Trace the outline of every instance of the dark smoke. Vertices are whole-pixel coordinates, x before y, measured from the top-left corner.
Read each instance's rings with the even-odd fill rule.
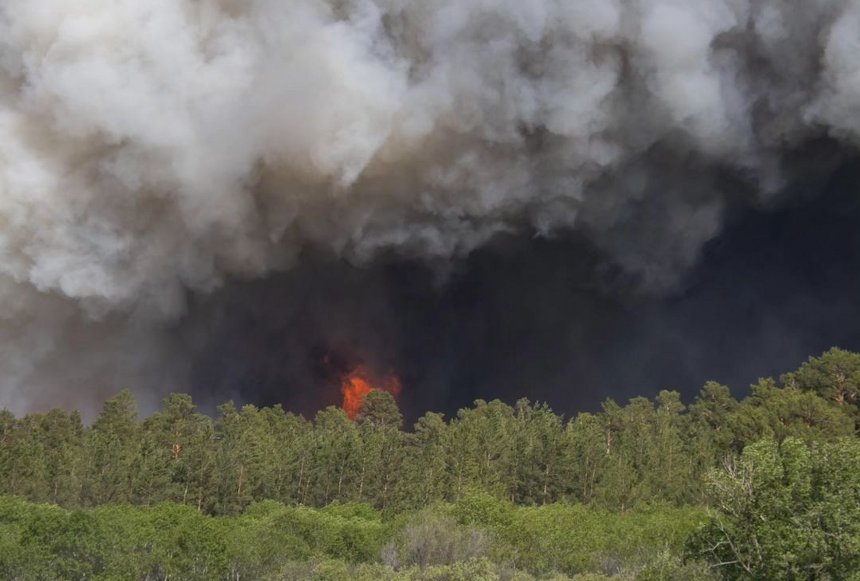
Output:
[[[193,386],[199,397],[279,404],[311,414],[322,405],[338,403],[337,379],[321,361],[331,352],[347,367],[362,360],[401,372],[406,386],[401,401],[411,419],[429,409],[453,412],[477,398],[514,400],[520,396],[547,402],[562,413],[598,408],[602,399],[654,395],[661,389],[677,389],[690,400],[707,379],[728,383],[739,396],[759,377],[779,375],[833,345],[860,349],[860,234],[859,161],[846,161],[830,172],[807,172],[788,195],[792,201],[778,210],[737,208],[722,234],[706,246],[702,260],[673,291],[656,295],[642,292],[641,287],[583,237],[571,233],[553,239],[503,235],[463,261],[441,283],[437,272],[421,262],[394,259],[359,269],[333,257],[306,257],[294,271],[251,283],[231,285],[207,299],[199,317],[205,339],[194,356]],[[805,152],[821,167],[840,157],[827,145]]]
[[[428,407],[451,409],[476,397],[528,395],[566,409],[594,406],[606,393],[621,397],[662,387],[689,390],[707,376],[744,386],[755,375],[783,369],[831,343],[853,346],[854,234],[839,221],[849,213],[860,121],[860,6],[844,0],[292,0],[5,0],[0,9],[0,405],[22,412],[58,404],[94,413],[103,398],[122,386],[134,389],[149,410],[170,390],[192,390],[207,406],[221,399],[285,403],[307,412],[336,399],[332,368],[362,362],[404,375],[404,404],[413,417]]]

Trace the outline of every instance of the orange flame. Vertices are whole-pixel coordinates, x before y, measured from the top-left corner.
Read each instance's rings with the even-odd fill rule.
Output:
[[[400,380],[393,374],[386,375],[379,384],[375,384],[368,369],[364,366],[359,366],[341,379],[341,390],[343,397],[343,408],[351,420],[355,420],[360,410],[363,399],[371,392],[377,390],[387,391],[396,397],[400,394],[402,387]]]

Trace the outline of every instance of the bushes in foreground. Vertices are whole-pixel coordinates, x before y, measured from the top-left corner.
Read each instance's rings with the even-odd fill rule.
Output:
[[[705,517],[701,510],[664,508],[615,514],[580,506],[562,504],[526,509],[476,493],[455,504],[439,504],[422,511],[383,521],[380,512],[365,505],[334,504],[322,509],[290,507],[272,501],[255,504],[239,517],[210,517],[186,506],[166,503],[151,507],[115,506],[84,510],[69,510],[8,497],[0,498],[0,578],[24,581],[45,579],[144,580],[343,579],[498,579],[565,578],[577,575],[606,575],[629,580],[653,571],[683,570],[679,558],[686,531],[692,530]]]
[[[860,442],[854,438],[811,445],[793,437],[778,442],[769,438],[758,442],[708,476],[713,508],[677,507],[663,504],[645,505],[620,513],[598,507],[565,503],[522,507],[480,491],[466,493],[455,503],[435,503],[420,511],[387,515],[365,504],[333,504],[317,509],[269,501],[253,504],[239,516],[212,516],[187,505],[164,503],[149,507],[111,505],[79,511],[0,496],[0,578],[16,581],[66,580],[217,581],[312,579],[446,580],[469,579],[689,580],[702,579],[858,579],[860,560]]]
[[[790,438],[779,444],[773,440],[763,440],[746,448],[740,457],[727,463],[726,468],[709,474],[709,483],[717,510],[703,527],[689,540],[691,555],[706,559],[727,579],[860,579],[860,441],[852,439],[809,446],[798,439]]]

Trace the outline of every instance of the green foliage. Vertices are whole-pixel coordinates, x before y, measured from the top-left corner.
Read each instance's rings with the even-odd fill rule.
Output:
[[[544,404],[520,400],[512,407],[500,401],[477,401],[447,422],[439,414],[427,413],[409,433],[402,430],[402,416],[392,395],[383,391],[371,392],[363,402],[356,423],[335,406],[320,411],[312,422],[276,407],[222,405],[215,421],[197,412],[190,395],[172,394],[164,400],[162,409],[140,423],[132,394],[125,390],[109,400],[91,428],[82,425],[79,414],[55,411],[18,418],[0,411],[0,492],[71,507],[121,503],[151,505],[166,501],[177,502],[214,515],[238,514],[255,502],[272,499],[287,504],[320,507],[336,501],[366,503],[388,515],[442,501],[453,501],[477,492],[520,505],[543,505],[563,500],[595,504],[621,512],[654,501],[681,505],[706,502],[703,475],[743,447],[762,438],[800,438],[807,442],[833,441],[854,434],[860,421],[854,396],[860,375],[860,355],[834,349],[783,376],[785,388],[772,379],[761,379],[747,399],[737,402],[726,387],[709,381],[688,409],[675,391],[661,391],[654,400],[636,396],[623,406],[608,399],[600,413],[581,413],[567,423]]]
[[[860,354],[849,352],[835,347],[818,357],[812,357],[795,372],[784,375],[782,379],[784,384],[806,391],[813,392],[840,405],[853,406],[855,410],[860,396]]]
[[[752,393],[737,409],[732,418],[735,437],[739,444],[746,445],[764,438],[773,438],[779,441],[789,437],[800,438],[807,442],[836,440],[842,437],[854,435],[854,422],[846,407],[833,404],[812,392],[798,389],[793,387],[781,388],[771,379],[766,379],[753,386]]]
[[[140,426],[136,422],[137,412],[136,403],[131,393],[125,389],[105,403],[103,410],[87,434],[85,446],[84,461],[85,476],[81,490],[81,503],[87,505],[130,502],[133,497],[135,467],[139,465]]]
[[[429,412],[416,422],[414,432],[404,437],[403,464],[401,478],[397,481],[395,501],[400,508],[419,508],[450,497],[452,480],[448,464],[448,427],[441,414]]]
[[[486,501],[437,506],[384,523],[377,511],[365,505],[335,504],[323,509],[291,507],[271,501],[251,505],[241,516],[211,517],[178,503],[163,503],[152,507],[112,506],[72,511],[50,505],[39,505],[8,497],[0,497],[0,579],[100,580],[151,579],[225,580],[230,579],[532,579],[535,574],[563,580],[565,573],[619,574],[627,580],[648,572],[653,575],[676,571],[693,571],[677,559],[678,551],[666,553],[678,545],[690,522],[702,516],[701,510],[660,508],[621,515],[579,505],[550,505],[526,508],[506,504],[500,519],[499,506]],[[487,525],[459,522],[455,513]],[[489,509],[483,515],[478,507]]]
[[[507,526],[513,521],[514,507],[511,503],[492,496],[479,490],[472,490],[462,496],[458,501],[453,504],[451,511],[459,523],[464,524],[494,527],[502,527]]]
[[[384,579],[527,578],[531,575],[631,579],[705,579],[710,575],[700,562],[680,559],[684,539],[704,518],[700,505],[718,510],[687,545],[726,577],[845,578],[860,566],[857,429],[860,355],[833,348],[780,379],[760,379],[747,398],[737,402],[727,387],[709,381],[688,407],[675,391],[661,391],[654,400],[638,396],[623,405],[607,399],[599,413],[580,413],[568,421],[540,402],[477,401],[448,420],[430,411],[407,431],[394,397],[381,390],[366,396],[355,422],[336,406],[321,410],[311,421],[277,407],[221,405],[216,419],[199,413],[189,395],[171,394],[156,413],[141,421],[133,395],[126,390],[109,399],[94,424],[85,427],[79,414],[58,410],[18,417],[0,409],[0,579],[261,579],[367,577]]]
[[[371,391],[362,401],[357,419],[360,424],[370,424],[376,427],[383,428],[389,427],[398,429],[402,427],[402,415],[392,394],[386,391],[378,390]]]
[[[719,509],[703,528],[691,539],[689,547],[692,554],[704,557],[728,579],[841,579],[848,578],[860,571],[860,442],[853,439],[809,446],[797,438],[787,438],[780,444],[773,440],[765,440],[746,447],[740,459],[710,474],[711,492]]]
[[[357,510],[337,506],[332,510],[317,510],[301,507],[284,507],[270,516],[278,529],[288,531],[307,545],[313,555],[325,555],[351,562],[359,562],[375,559],[379,554],[386,539],[388,528],[376,511],[369,512],[364,508]]]
[[[610,575],[647,566],[662,550],[678,554],[688,535],[704,520],[705,515],[702,509],[658,507],[643,510],[620,513],[578,505],[556,504],[537,507],[528,507],[517,510],[511,523],[498,530],[514,562],[518,567],[539,573],[562,572],[566,574],[595,571]]]

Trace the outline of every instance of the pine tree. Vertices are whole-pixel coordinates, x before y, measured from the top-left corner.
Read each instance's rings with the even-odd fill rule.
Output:
[[[164,400],[163,409],[147,419],[142,426],[147,438],[151,440],[159,454],[153,458],[152,470],[158,475],[170,474],[166,498],[175,502],[196,506],[199,510],[213,502],[215,494],[214,468],[215,464],[214,445],[214,432],[211,420],[207,416],[197,413],[191,397],[186,394],[171,394]]]
[[[404,456],[403,473],[399,483],[397,499],[403,506],[416,508],[429,505],[435,501],[451,498],[451,483],[446,444],[448,426],[440,413],[428,412],[416,422],[414,432],[404,436]]]
[[[123,390],[106,402],[101,413],[86,435],[85,454],[85,473],[82,500],[85,504],[93,505],[131,502],[133,498],[133,485],[134,475],[138,469],[138,452],[140,440],[140,430],[136,422],[137,408],[134,397],[129,390]]]
[[[561,496],[564,462],[562,420],[545,404],[531,405],[527,399],[517,400],[514,410],[514,443],[512,463],[512,473],[513,481],[509,490],[509,499],[513,502],[524,504],[545,504],[556,500]]]
[[[385,510],[391,501],[397,487],[397,480],[403,460],[402,415],[392,395],[385,391],[376,390],[370,393],[363,399],[357,419],[361,441],[360,453],[360,486],[362,490],[358,500],[367,500],[377,508]]]
[[[570,421],[565,430],[564,437],[566,488],[572,499],[586,503],[592,502],[596,498],[598,485],[603,480],[607,465],[611,458],[605,443],[605,427],[602,418],[584,411]]]

